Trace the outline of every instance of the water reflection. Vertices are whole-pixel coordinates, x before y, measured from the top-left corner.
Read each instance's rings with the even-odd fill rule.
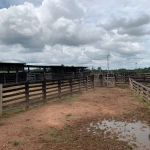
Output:
[[[127,142],[134,147],[135,150],[150,150],[150,128],[147,124],[143,123],[140,121],[132,123],[118,121],[112,120],[102,120],[104,121],[99,122],[101,121],[95,123],[93,122],[90,123],[90,127],[86,128],[87,132],[91,132],[95,135],[99,135],[100,133],[99,131],[103,130],[104,132],[104,137],[106,138],[108,137],[117,139],[121,141],[125,141]]]

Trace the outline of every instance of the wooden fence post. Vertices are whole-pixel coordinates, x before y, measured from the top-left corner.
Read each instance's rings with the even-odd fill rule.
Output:
[[[44,71],[43,76],[43,80],[47,79],[46,78],[46,73]]]
[[[58,82],[58,97],[61,98],[61,79],[59,79]]]
[[[87,74],[86,81],[86,91],[88,91],[88,76]]]
[[[71,77],[69,81],[70,90],[71,96],[72,94],[72,79]]]
[[[46,80],[45,78],[42,82],[42,88],[43,100],[45,103],[46,99]]]
[[[101,85],[100,74],[98,76],[98,85],[100,88]]]
[[[16,83],[18,83],[18,73],[16,73]]]
[[[0,116],[2,116],[2,107],[3,95],[3,86],[4,85],[0,84]]]
[[[95,76],[94,74],[92,78],[93,84],[93,90],[95,87]]]
[[[100,77],[101,87],[103,87],[103,75],[100,75]]]
[[[6,83],[6,74],[4,72],[4,86]]]
[[[144,75],[144,85],[146,85],[146,75]]]
[[[29,106],[29,81],[25,82],[25,92],[26,104],[27,109]]]
[[[79,76],[78,78],[79,82],[78,80],[79,88],[79,92],[81,92],[81,76]]]

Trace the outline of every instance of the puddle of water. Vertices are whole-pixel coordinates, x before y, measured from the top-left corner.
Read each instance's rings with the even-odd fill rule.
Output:
[[[143,123],[140,121],[132,123],[118,121],[112,120],[103,120],[103,121],[95,123],[93,122],[90,123],[90,127],[86,129],[88,131],[86,132],[91,132],[95,135],[99,135],[100,134],[99,130],[103,130],[104,132],[104,136],[105,138],[109,137],[112,138],[116,138],[116,136],[118,140],[128,142],[128,144],[132,145],[132,148],[133,146],[135,150],[150,150],[150,141],[149,136],[150,132],[150,128],[147,124]]]

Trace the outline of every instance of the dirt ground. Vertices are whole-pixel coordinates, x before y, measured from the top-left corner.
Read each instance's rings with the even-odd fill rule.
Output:
[[[70,96],[65,97],[60,100],[53,102],[48,102],[44,104],[38,106],[15,114],[4,115],[0,120],[0,150],[59,150],[57,149],[64,150],[111,150],[132,149],[132,147],[127,147],[128,143],[126,142],[118,141],[117,138],[115,139],[94,136],[93,134],[87,134],[86,130],[85,132],[81,134],[80,131],[87,127],[91,121],[99,121],[105,119],[113,119],[121,121],[128,121],[137,120],[144,121],[150,125],[150,109],[137,99],[130,89],[126,86],[120,86],[113,88],[96,88],[87,92],[84,92],[80,94],[74,94]]]

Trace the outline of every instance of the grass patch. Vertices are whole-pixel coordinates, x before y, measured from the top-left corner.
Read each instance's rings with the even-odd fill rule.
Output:
[[[65,116],[68,117],[73,116],[71,115],[73,114],[69,113]]]
[[[55,129],[48,131],[49,135],[52,137],[56,137],[58,135],[58,131]]]
[[[66,98],[67,101],[72,101],[79,96],[77,95],[79,94],[74,94],[67,96],[67,100]]]
[[[148,106],[148,105],[140,96],[135,93],[133,93],[133,95],[137,100],[141,102],[146,106]]]
[[[75,93],[71,95],[71,98],[72,100],[78,96],[78,94],[75,94]]]
[[[142,98],[135,93],[133,93],[134,97],[140,101],[141,102],[145,102]]]
[[[14,141],[12,142],[14,146],[18,146],[19,144],[19,142],[18,141]]]
[[[2,118],[6,118],[11,117],[11,116],[25,111],[25,108],[17,108],[12,110],[11,109],[8,113],[4,113],[2,117]]]

